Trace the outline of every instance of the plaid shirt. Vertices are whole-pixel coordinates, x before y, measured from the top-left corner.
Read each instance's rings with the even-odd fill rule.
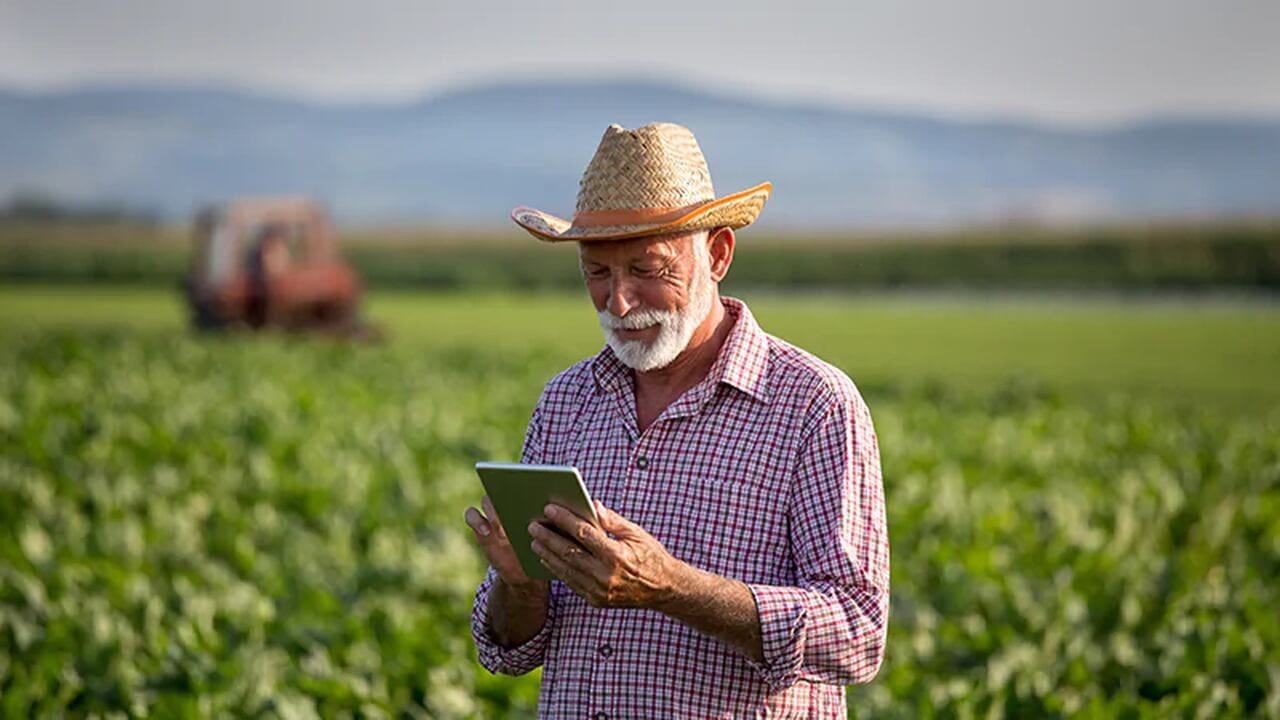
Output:
[[[708,376],[673,403],[642,433],[637,430],[633,374],[608,348],[559,374],[546,387],[529,424],[521,460],[578,466],[592,497],[649,531],[673,556],[703,570],[745,582],[754,596],[762,628],[764,661],[761,665],[720,641],[653,610],[592,608],[561,582],[552,582],[547,622],[535,637],[516,647],[502,648],[490,636],[486,602],[495,576],[491,567],[476,593],[472,626],[481,664],[494,673],[523,674],[543,665],[539,717],[607,720],[642,718],[777,717],[846,718],[845,685],[871,681],[881,662],[886,634],[889,593],[889,553],[878,448],[869,411],[850,379],[839,370],[762,331],[743,302],[724,297],[723,305],[736,322]]]

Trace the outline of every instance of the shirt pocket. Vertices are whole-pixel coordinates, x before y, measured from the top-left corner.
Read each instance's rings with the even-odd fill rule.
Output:
[[[659,490],[666,512],[662,513],[664,542],[672,554],[702,570],[747,582],[778,583],[790,565],[788,557],[786,498],[785,486],[739,475],[727,469],[697,473],[673,479],[668,486]]]

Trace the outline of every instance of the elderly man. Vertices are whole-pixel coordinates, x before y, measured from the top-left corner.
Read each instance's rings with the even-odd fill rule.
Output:
[[[560,373],[548,383],[531,417],[522,452],[522,462],[575,465],[598,504],[600,528],[555,504],[546,508],[546,519],[577,543],[534,522],[533,549],[557,582],[533,581],[523,573],[491,504],[467,509],[466,520],[492,565],[476,593],[472,628],[482,664],[494,673],[521,674],[543,666],[539,715],[560,718],[846,717],[844,685],[871,681],[881,664],[887,626],[889,557],[878,449],[870,415],[854,385],[843,372],[761,330],[744,303],[717,292],[733,261],[736,230],[755,220],[772,189],[768,183],[717,199],[703,155],[688,129],[664,122],[631,130],[610,126],[582,179],[573,222],[521,206],[512,219],[541,240],[578,242],[583,275],[608,343],[598,354]]]

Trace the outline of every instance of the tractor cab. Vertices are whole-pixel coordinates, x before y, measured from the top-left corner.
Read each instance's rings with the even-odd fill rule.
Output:
[[[195,326],[204,329],[246,328],[257,329],[313,330],[343,334],[358,332],[362,327],[358,321],[359,281],[351,267],[340,257],[333,225],[319,204],[304,198],[251,198],[205,209],[197,214],[194,225],[194,250],[186,290]]]

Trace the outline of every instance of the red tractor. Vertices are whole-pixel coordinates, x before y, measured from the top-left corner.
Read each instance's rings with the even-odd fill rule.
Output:
[[[372,331],[359,320],[360,282],[352,268],[340,257],[333,225],[319,204],[304,198],[248,198],[204,210],[196,216],[193,266],[186,283],[186,292],[193,314],[194,325],[200,329],[273,328],[295,331],[313,331],[348,336],[368,336]]]

